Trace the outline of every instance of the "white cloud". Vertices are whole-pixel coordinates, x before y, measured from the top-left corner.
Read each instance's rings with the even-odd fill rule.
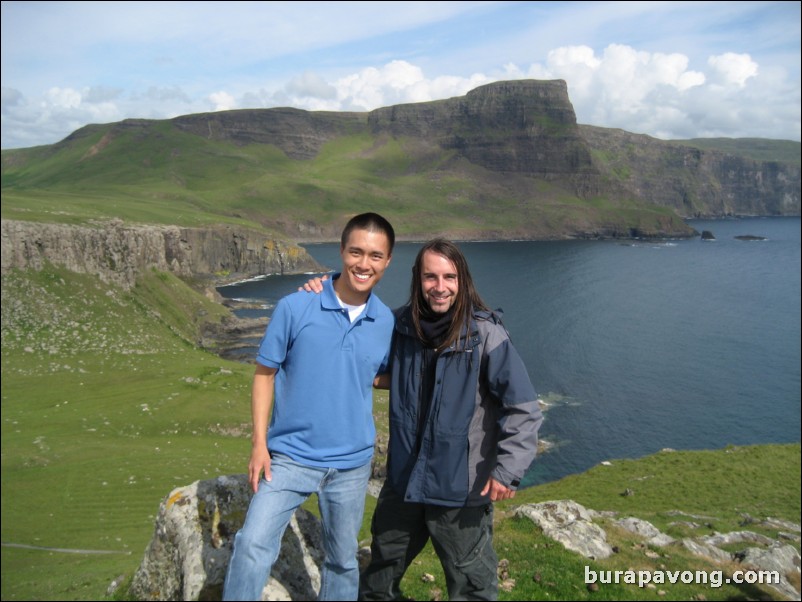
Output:
[[[230,94],[224,91],[218,91],[209,95],[209,99],[214,111],[222,111],[231,110],[237,108],[237,104],[235,98]]]
[[[550,51],[547,56],[547,63],[551,69],[557,71],[568,68],[579,66],[585,67],[592,72],[597,69],[602,65],[602,61],[596,57],[593,49],[584,45],[582,46],[575,46],[561,47]]]
[[[752,60],[748,54],[727,53],[717,56],[712,56],[707,60],[717,78],[716,81],[725,85],[736,85],[742,88],[746,85],[747,80],[758,75],[758,64]]]
[[[81,93],[75,90],[67,88],[65,89],[55,87],[48,90],[45,95],[43,106],[56,110],[63,109],[75,109],[81,106],[82,100]]]
[[[114,96],[108,92],[104,93],[96,89],[79,90],[68,88],[52,87],[41,98],[32,101],[17,91],[3,91],[3,127],[2,134],[4,147],[9,140],[15,141],[13,147],[33,146],[43,144],[42,137],[48,137],[54,142],[62,139],[74,131],[88,124],[113,122],[123,119],[124,115],[116,103],[106,99]]]
[[[370,110],[381,106],[409,102],[415,102],[426,96],[425,92],[417,89],[418,84],[424,82],[424,77],[421,69],[405,61],[392,61],[379,69],[373,68],[364,69],[357,73],[342,78],[336,82],[337,96],[339,104],[352,110]]]

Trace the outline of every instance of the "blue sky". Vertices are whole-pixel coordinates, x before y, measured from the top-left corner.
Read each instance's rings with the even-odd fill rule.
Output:
[[[459,96],[480,85],[508,79],[565,79],[579,123],[622,129],[665,139],[722,136],[800,140],[800,2],[211,2],[42,2],[2,1],[2,149],[55,143],[84,125],[134,118],[163,119],[186,114],[228,109],[291,106],[309,110],[365,111],[384,106]]]

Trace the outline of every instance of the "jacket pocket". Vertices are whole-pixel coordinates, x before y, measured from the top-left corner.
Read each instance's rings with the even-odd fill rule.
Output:
[[[427,499],[461,503],[467,499],[468,491],[468,468],[467,437],[463,435],[438,435],[435,442],[427,455],[427,476],[424,491]]]

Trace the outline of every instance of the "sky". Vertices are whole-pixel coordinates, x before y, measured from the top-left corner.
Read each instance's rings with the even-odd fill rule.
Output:
[[[756,137],[800,141],[800,5],[800,1],[766,2],[737,1],[511,2],[107,2],[47,2],[2,1],[2,149],[54,144],[84,125],[115,122],[128,118],[166,119],[187,114],[236,109],[289,106],[307,110],[368,111],[379,107],[461,96],[482,84],[513,79],[565,80],[578,123],[625,130],[664,139],[707,137]]]

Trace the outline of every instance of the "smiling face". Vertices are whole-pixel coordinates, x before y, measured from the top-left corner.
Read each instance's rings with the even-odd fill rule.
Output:
[[[437,313],[446,313],[456,301],[457,294],[459,290],[458,272],[454,263],[444,256],[432,251],[426,251],[422,257],[421,274],[421,289],[423,296],[431,310]]]
[[[342,274],[334,283],[334,287],[340,300],[347,304],[358,305],[365,303],[372,289],[380,280],[390,262],[391,256],[390,244],[387,235],[380,231],[371,231],[357,228],[351,231],[345,245],[341,246]]]

